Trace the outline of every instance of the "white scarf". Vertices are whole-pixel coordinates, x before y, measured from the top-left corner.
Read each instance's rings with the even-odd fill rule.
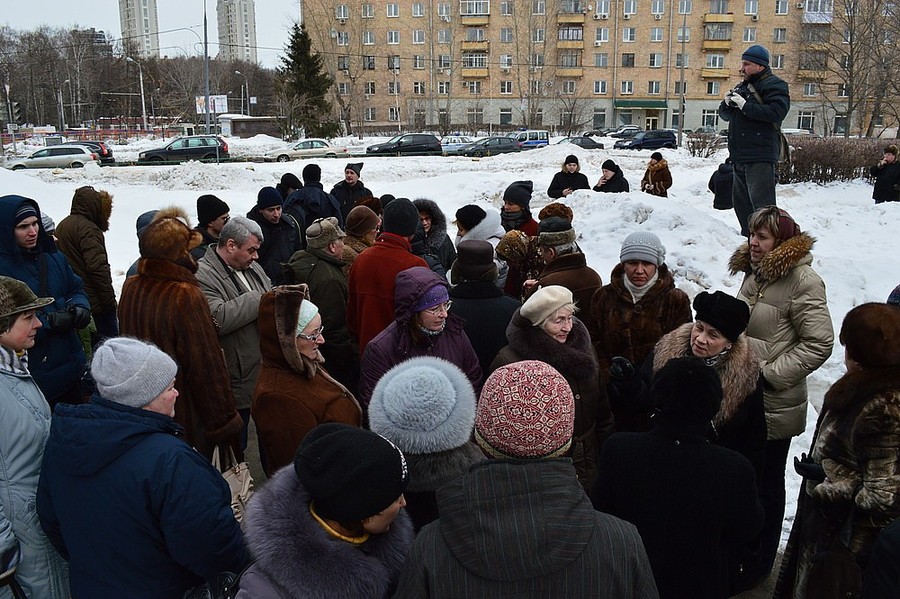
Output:
[[[635,286],[628,278],[629,277],[623,275],[623,281],[626,288],[630,293],[635,304],[639,302],[646,293],[654,286],[658,279],[659,274],[658,270],[647,283],[640,287]]]

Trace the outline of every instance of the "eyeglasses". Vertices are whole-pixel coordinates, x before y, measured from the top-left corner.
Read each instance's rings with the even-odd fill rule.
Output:
[[[295,336],[310,341],[315,341],[321,336],[323,336],[324,328],[324,324],[310,334],[299,333]]]
[[[452,305],[452,300],[448,300],[447,302],[443,303],[423,311],[427,313],[435,316],[439,315],[443,311],[448,313]]]

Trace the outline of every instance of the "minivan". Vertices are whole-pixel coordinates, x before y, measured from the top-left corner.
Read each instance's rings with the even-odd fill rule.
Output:
[[[524,130],[510,133],[507,137],[513,138],[522,150],[545,146],[549,145],[549,131],[545,130]]]
[[[442,147],[440,142],[436,136],[429,134],[410,133],[398,135],[383,143],[370,146],[366,149],[366,154],[389,154],[426,155],[442,155]]]

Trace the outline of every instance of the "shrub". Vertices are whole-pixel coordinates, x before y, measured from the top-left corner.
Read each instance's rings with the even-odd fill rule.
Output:
[[[684,147],[689,151],[692,157],[708,158],[712,156],[721,148],[727,145],[727,138],[721,137],[717,135],[705,133],[695,133],[685,134]]]
[[[778,177],[779,183],[811,182],[821,184],[837,181],[846,181],[869,177],[869,168],[882,157],[884,147],[892,141],[875,139],[851,139],[835,137],[827,138],[819,138],[794,136],[787,138],[793,149],[791,163],[778,164]]]

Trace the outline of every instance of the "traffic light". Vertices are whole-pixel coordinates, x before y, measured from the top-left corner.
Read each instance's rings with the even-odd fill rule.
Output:
[[[19,102],[11,101],[12,121],[18,125],[21,121],[21,110]]]

